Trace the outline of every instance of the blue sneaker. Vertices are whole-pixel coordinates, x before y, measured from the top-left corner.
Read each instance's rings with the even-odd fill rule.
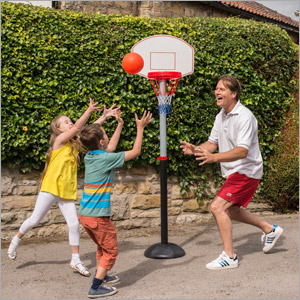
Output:
[[[114,275],[111,276],[107,274],[107,276],[106,274],[103,280],[104,283],[112,284],[113,283],[118,283],[120,282],[120,278],[118,276]],[[96,268],[94,277],[96,276],[97,270]]]
[[[104,278],[103,282],[106,283],[112,283],[110,284],[114,283],[118,283],[120,282],[120,278],[119,277],[115,275],[115,276],[106,275]]]
[[[274,246],[276,242],[283,232],[283,230],[281,227],[274,225],[273,224],[273,229],[270,233],[266,234],[264,232],[261,239],[263,244],[264,241],[264,246],[263,250],[265,254],[266,253],[270,251]]]
[[[106,286],[102,284],[95,290],[91,288],[90,289],[88,293],[88,297],[91,298],[95,298],[109,296],[114,294],[117,293],[117,289],[114,287],[106,287]]]

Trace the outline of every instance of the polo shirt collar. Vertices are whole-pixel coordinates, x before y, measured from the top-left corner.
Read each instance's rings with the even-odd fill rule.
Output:
[[[234,107],[232,111],[227,114],[226,114],[224,108],[223,110],[223,114],[225,115],[230,115],[239,114],[241,105],[240,100],[238,100],[238,101]]]
[[[93,155],[99,154],[103,154],[107,152],[106,151],[98,150],[94,150],[92,151],[88,151],[88,154]]]

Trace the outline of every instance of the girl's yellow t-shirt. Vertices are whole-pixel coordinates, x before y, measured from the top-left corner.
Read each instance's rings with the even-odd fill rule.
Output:
[[[42,182],[41,189],[42,192],[47,192],[60,197],[60,198],[68,200],[75,200],[77,196],[77,163],[75,158],[72,153],[71,147],[71,143],[69,140],[64,146],[58,149],[52,151],[50,161],[46,173]],[[74,150],[75,157],[77,155],[76,150]]]

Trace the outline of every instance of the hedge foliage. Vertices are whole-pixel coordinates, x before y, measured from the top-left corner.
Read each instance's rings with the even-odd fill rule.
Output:
[[[297,61],[292,43],[286,32],[274,25],[235,18],[148,18],[114,15],[87,14],[2,2],[2,53],[2,164],[12,167],[18,165],[24,172],[33,169],[40,169],[45,161],[45,153],[48,147],[49,125],[52,119],[59,114],[67,114],[75,121],[86,109],[90,96],[108,106],[114,103],[121,106],[125,122],[118,150],[126,150],[132,147],[136,131],[134,111],[140,115],[146,109],[156,113],[155,121],[148,126],[145,132],[142,154],[137,160],[128,163],[129,168],[132,164],[142,164],[159,165],[155,158],[159,156],[159,118],[157,112],[157,101],[148,80],[139,76],[126,74],[121,67],[122,58],[136,42],[148,36],[160,34],[167,34],[181,38],[193,46],[195,50],[195,67],[193,75],[181,79],[172,101],[172,112],[168,117],[168,139],[167,143],[169,164],[168,172],[181,178],[183,187],[209,173],[213,179],[218,169],[219,165],[199,167],[195,160],[182,154],[179,145],[182,139],[198,145],[207,140],[216,115],[219,110],[215,102],[214,93],[217,78],[224,74],[231,74],[236,76],[242,84],[241,102],[252,110],[259,122],[259,136],[263,157],[266,163],[273,151],[275,138],[278,136],[291,101],[290,93],[296,85],[292,77],[297,67]],[[111,120],[106,127],[108,134],[112,134],[116,124]],[[94,114],[90,121],[97,119]]]
[[[279,212],[299,212],[299,93],[296,93],[294,99],[294,103],[292,104],[287,116],[286,123],[281,132],[281,135],[276,143],[275,148],[274,155],[270,158],[268,171],[266,173],[263,192],[263,197],[273,210]]]

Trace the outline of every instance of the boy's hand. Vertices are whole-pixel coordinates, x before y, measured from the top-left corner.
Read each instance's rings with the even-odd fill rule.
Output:
[[[121,113],[120,108],[117,108],[115,111],[115,117],[118,122],[119,125],[123,125],[124,123],[123,119],[121,117],[122,111]]]
[[[115,109],[113,109],[116,105],[117,104],[113,104],[108,110],[106,107],[106,105],[103,105],[104,110],[103,113],[103,117],[105,117],[105,119],[116,115],[116,112],[120,110],[120,107],[119,107]]]
[[[139,120],[137,115],[135,112],[135,117],[136,123],[138,128],[145,128],[146,126],[147,125],[153,120],[152,115],[152,113],[145,111],[144,111],[143,115],[141,119],[142,120]]]
[[[106,107],[106,105],[103,105],[104,111],[103,109],[103,113],[100,118],[95,121],[94,123],[99,124],[102,126],[106,119],[110,117],[115,116],[116,118],[116,114],[118,114],[120,110],[120,107],[114,109],[114,108],[116,105],[117,104],[113,104],[108,110]]]
[[[194,145],[191,144],[184,141],[179,142],[181,143],[181,144],[180,148],[182,149],[184,154],[187,155],[193,155],[195,154],[195,150],[196,150]]]
[[[98,105],[97,107],[98,103],[97,101],[95,104],[94,99],[90,98],[90,100],[89,98],[90,102],[89,106],[87,110],[92,113],[92,112],[97,111],[101,111],[101,109]]]

